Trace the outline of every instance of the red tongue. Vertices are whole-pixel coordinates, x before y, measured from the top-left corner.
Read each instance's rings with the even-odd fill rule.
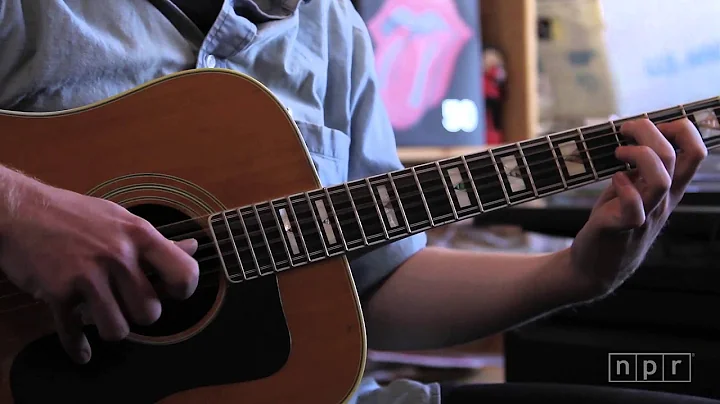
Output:
[[[393,127],[400,130],[406,130],[415,125],[427,111],[438,106],[446,95],[452,81],[457,61],[463,48],[472,37],[472,30],[459,16],[454,1],[444,0],[388,0],[368,23],[368,27],[375,44],[375,55],[381,95],[389,114]]]

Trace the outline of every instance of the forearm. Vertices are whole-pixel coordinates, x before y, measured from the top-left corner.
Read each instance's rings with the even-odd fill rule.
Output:
[[[2,165],[0,165],[0,237],[15,208],[16,179],[16,173]]]
[[[37,181],[21,173],[0,164],[0,237],[2,236],[8,223],[18,210],[22,199],[27,192]]]
[[[431,349],[469,342],[524,323],[549,312],[590,298],[589,289],[571,275],[569,250],[543,255],[486,253],[429,247],[417,253],[402,265],[368,301],[364,310],[370,347],[375,349],[398,350]]]

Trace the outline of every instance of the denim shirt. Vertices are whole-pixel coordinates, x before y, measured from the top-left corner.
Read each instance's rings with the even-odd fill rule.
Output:
[[[56,111],[94,103],[165,75],[192,68],[227,68],[252,76],[269,88],[292,113],[324,187],[402,168],[397,154],[393,130],[377,90],[372,44],[364,22],[348,0],[226,0],[211,30],[205,36],[170,0],[135,0],[113,1],[83,0],[0,0],[0,109],[23,111]],[[426,235],[419,234],[375,250],[350,262],[354,281],[361,296],[389,276],[400,264],[426,245]],[[438,403],[438,387],[404,380],[384,389],[366,377],[353,400],[361,404]]]

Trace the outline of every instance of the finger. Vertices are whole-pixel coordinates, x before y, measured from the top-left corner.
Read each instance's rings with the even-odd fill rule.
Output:
[[[197,252],[198,244],[197,240],[193,239],[183,239],[185,240],[176,241],[173,243],[180,248],[189,255],[193,255]]]
[[[190,250],[193,254],[197,248],[197,240],[185,241],[180,245],[167,239],[154,230],[145,234],[141,249],[142,256],[156,271],[163,283],[163,290],[176,299],[186,299],[193,294],[197,286],[199,275],[199,269],[197,261],[189,254]]]
[[[668,139],[673,144],[679,148],[671,191],[676,196],[684,193],[686,189],[696,172],[699,166],[706,157],[708,153],[707,149],[699,132],[689,119],[682,119],[675,121],[659,124],[658,128]]]
[[[60,342],[64,349],[73,361],[80,364],[85,364],[91,359],[91,348],[87,339],[82,330],[83,325],[79,312],[75,310],[67,304],[51,304],[50,307]]]
[[[673,146],[657,127],[649,119],[639,119],[625,122],[621,128],[621,133],[626,136],[634,139],[638,145],[646,146],[653,150],[655,154],[659,157],[666,171],[672,176],[675,169],[676,152]]]
[[[135,263],[131,263],[129,268],[118,268],[110,272],[117,289],[124,310],[135,323],[141,325],[149,325],[158,320],[161,314],[162,310],[160,301],[150,282],[141,269]]]
[[[671,178],[657,154],[647,146],[621,146],[616,149],[616,156],[619,160],[630,163],[636,166],[638,174],[645,183],[638,187],[644,203],[646,213],[653,211],[666,196],[671,184]]]
[[[611,181],[609,185],[605,188],[597,198],[593,209],[596,209],[600,207],[617,196],[614,183]]]
[[[124,339],[129,332],[129,326],[121,309],[113,293],[112,288],[109,282],[109,277],[103,276],[104,272],[99,271],[95,271],[93,277],[85,279],[80,285],[79,288],[86,301],[94,323],[102,339],[109,341],[118,341]]]
[[[633,229],[641,226],[645,223],[646,215],[642,198],[640,194],[625,172],[617,172],[612,179],[612,185],[615,190],[619,207],[616,215],[597,215],[602,219],[601,227],[607,230],[622,231]]]

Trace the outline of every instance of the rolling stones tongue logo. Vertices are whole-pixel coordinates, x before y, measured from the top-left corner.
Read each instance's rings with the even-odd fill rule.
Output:
[[[408,129],[417,123],[428,110],[439,105],[447,92],[454,74],[456,63],[463,46],[472,38],[472,31],[460,17],[455,6],[455,2],[450,0],[388,0],[368,23],[368,27],[375,44],[375,53],[381,97],[386,105],[393,127],[402,130]]]

